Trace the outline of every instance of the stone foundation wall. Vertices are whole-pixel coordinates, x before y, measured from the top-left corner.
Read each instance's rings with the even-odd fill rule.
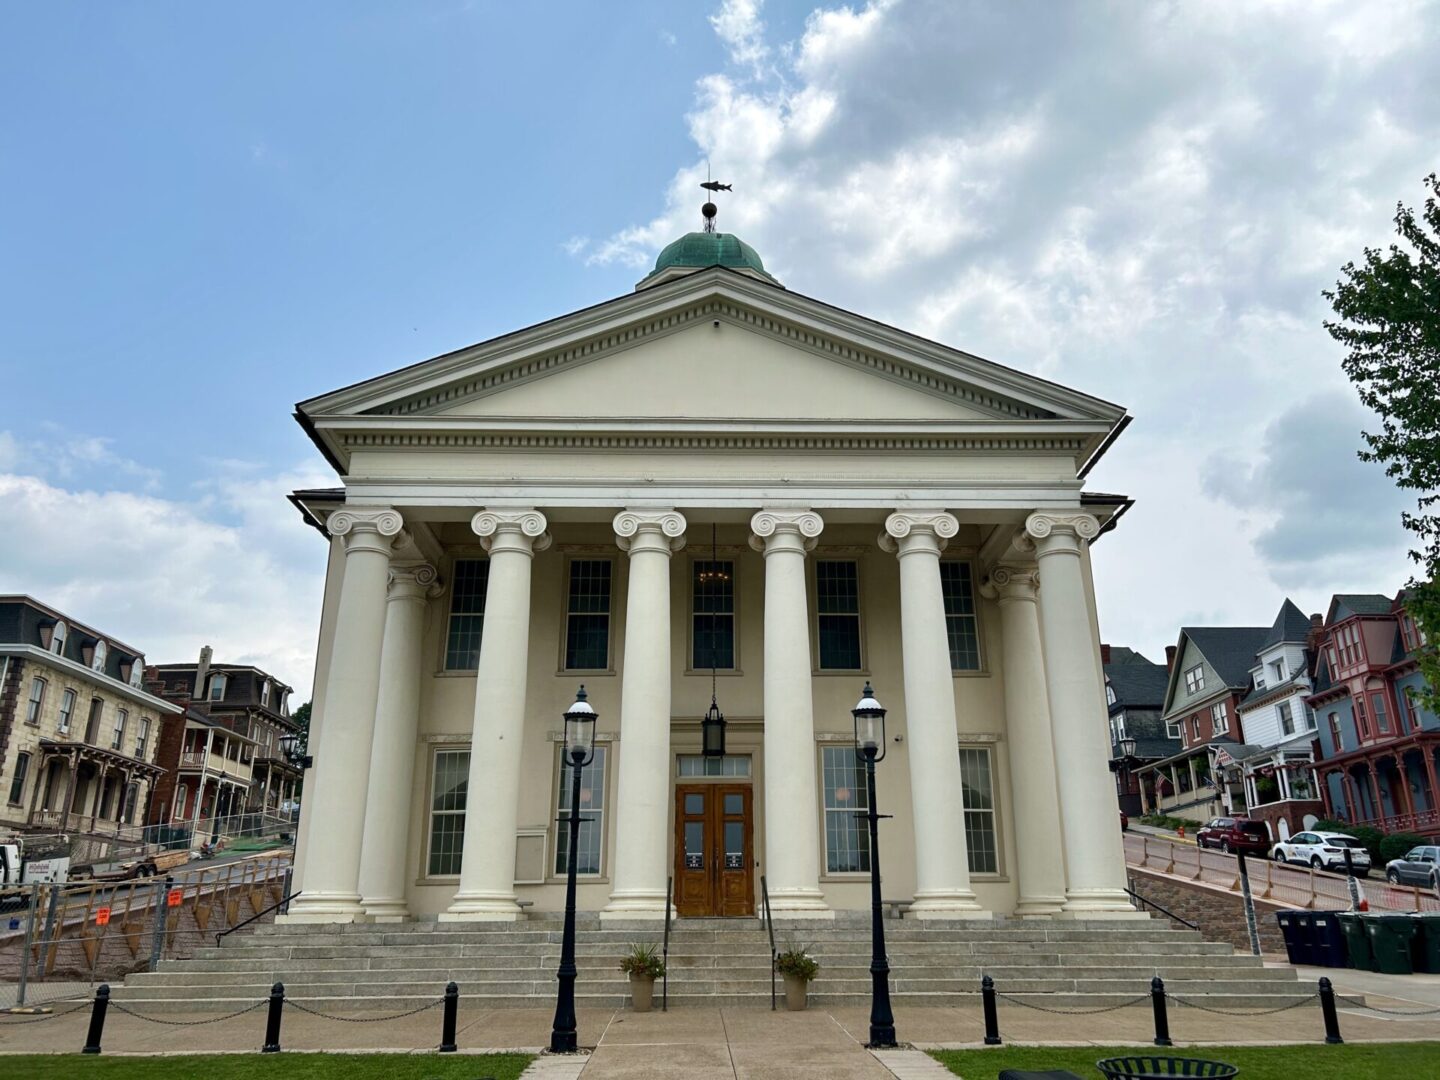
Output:
[[[1181,881],[1131,867],[1129,871],[1133,883],[1130,887],[1142,896],[1199,926],[1205,940],[1229,943],[1239,951],[1249,953],[1250,947],[1241,897],[1210,887]],[[1263,954],[1283,959],[1286,955],[1281,934],[1274,915],[1286,907],[1257,899],[1255,903],[1256,917]]]

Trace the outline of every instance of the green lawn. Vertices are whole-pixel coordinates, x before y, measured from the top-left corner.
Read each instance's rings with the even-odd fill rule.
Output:
[[[1038,1071],[1064,1069],[1088,1080],[1099,1080],[1102,1076],[1094,1063],[1105,1058],[1154,1054],[1221,1061],[1240,1068],[1238,1080],[1294,1080],[1302,1078],[1342,1077],[1346,1080],[1407,1080],[1440,1075],[1440,1046],[1435,1043],[1409,1043],[1401,1044],[1353,1044],[1325,1046],[1177,1048],[1091,1047],[1086,1048],[1000,1047],[980,1050],[934,1051],[930,1054],[964,1080],[995,1080],[1003,1069]]]
[[[531,1061],[531,1055],[517,1054],[405,1054],[331,1054],[282,1052],[274,1055],[245,1054],[156,1057],[53,1055],[0,1056],[0,1067],[5,1075],[33,1080],[71,1080],[78,1075],[128,1080],[307,1080],[515,1080]]]

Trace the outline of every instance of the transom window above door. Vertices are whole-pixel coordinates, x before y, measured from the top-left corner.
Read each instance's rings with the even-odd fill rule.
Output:
[[[707,757],[697,754],[692,755],[679,755],[677,765],[677,775],[682,778],[713,777],[747,778],[751,776],[752,764],[750,755],[726,755],[722,757]]]

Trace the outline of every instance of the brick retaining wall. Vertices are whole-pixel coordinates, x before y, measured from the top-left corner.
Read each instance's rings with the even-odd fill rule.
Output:
[[[1250,948],[1241,897],[1213,887],[1183,881],[1130,866],[1129,871],[1136,892],[1199,926],[1201,935],[1208,941],[1227,942],[1240,951],[1248,953]],[[1263,954],[1284,959],[1286,954],[1274,912],[1288,909],[1283,905],[1257,899],[1255,903],[1256,917]]]

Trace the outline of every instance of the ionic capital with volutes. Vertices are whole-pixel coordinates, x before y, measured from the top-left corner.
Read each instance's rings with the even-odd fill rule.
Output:
[[[751,532],[749,544],[755,550],[767,555],[776,550],[795,550],[803,554],[813,549],[824,527],[824,522],[820,515],[810,510],[766,509],[753,514],[750,524]]]
[[[885,528],[878,538],[879,545],[883,550],[901,557],[918,552],[927,552],[938,555],[958,532],[958,520],[946,511],[932,511],[896,511],[886,519]]]
[[[422,601],[436,597],[443,591],[436,568],[428,563],[417,562],[413,563],[391,563],[388,581],[388,599],[392,601],[403,600]]]
[[[612,521],[618,547],[632,555],[641,551],[659,551],[668,555],[684,548],[687,523],[683,515],[674,510],[626,509],[617,514]]]
[[[332,513],[325,524],[331,536],[339,536],[344,539],[346,554],[362,550],[388,554],[393,546],[399,543],[404,523],[401,513],[391,508],[345,508]]]
[[[473,516],[471,526],[487,552],[493,555],[498,551],[511,551],[529,555],[543,551],[550,546],[551,538],[546,531],[547,521],[543,513],[534,509],[516,509],[512,510],[482,510]]]
[[[1060,553],[1079,553],[1081,542],[1093,540],[1100,532],[1099,520],[1093,515],[1081,512],[1060,513],[1038,512],[1027,517],[1024,533],[1016,538],[1014,545],[1018,550],[1037,553],[1041,555]]]
[[[1018,565],[1002,565],[994,566],[981,586],[981,594],[988,599],[997,599],[1002,603],[1012,601],[1034,601],[1039,587],[1038,567],[1032,564]]]

